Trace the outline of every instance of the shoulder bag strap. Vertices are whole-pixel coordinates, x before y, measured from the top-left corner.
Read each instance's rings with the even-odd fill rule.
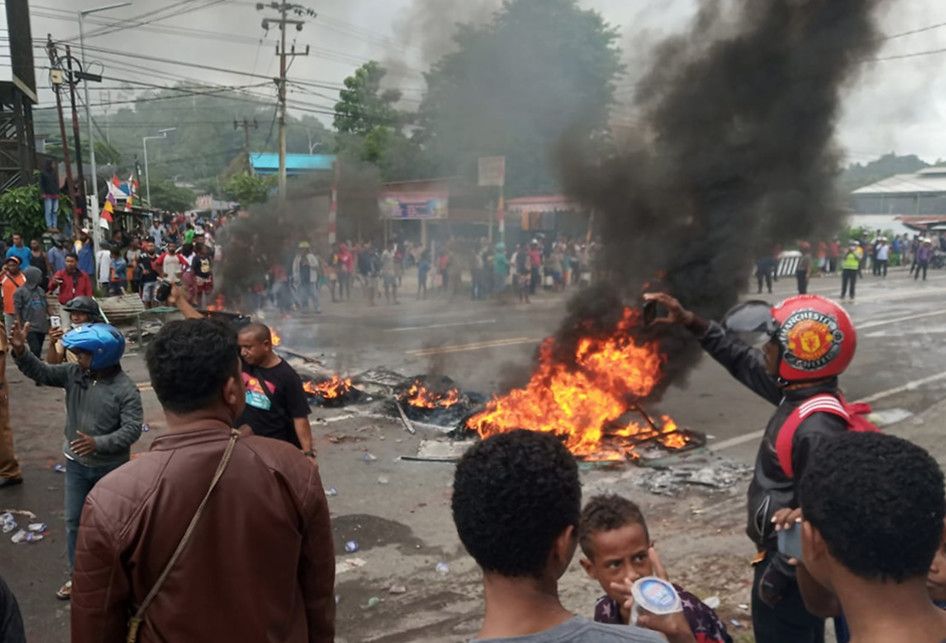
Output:
[[[838,398],[829,394],[820,394],[808,399],[795,408],[780,428],[776,438],[776,454],[780,467],[785,475],[791,480],[794,476],[792,453],[793,439],[802,422],[814,413],[821,412],[836,415],[850,423],[850,416]]]
[[[230,438],[208,489],[177,546],[157,580],[129,622],[126,643],[135,643],[145,612],[159,591],[180,556],[187,545],[200,519],[211,494],[225,471],[240,433],[235,429],[231,429]]]

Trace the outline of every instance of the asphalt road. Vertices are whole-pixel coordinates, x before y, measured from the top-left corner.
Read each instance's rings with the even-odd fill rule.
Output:
[[[474,631],[481,611],[477,573],[457,542],[448,511],[452,465],[402,462],[397,457],[415,451],[424,435],[408,436],[395,420],[346,418],[344,411],[316,411],[313,417],[324,482],[339,491],[331,500],[338,560],[349,561],[340,544],[358,538],[365,567],[343,571],[338,578],[340,640],[410,641],[461,640]],[[564,312],[565,297],[542,294],[528,306],[435,297],[420,303],[406,296],[400,305],[369,307],[361,300],[346,304],[323,303],[325,313],[281,320],[269,314],[267,320],[283,335],[285,348],[320,359],[331,369],[352,373],[380,365],[407,375],[434,372],[450,375],[466,389],[487,393],[527,372],[537,343],[556,328]],[[859,301],[848,308],[860,330],[856,360],[842,382],[849,399],[869,399],[890,418],[907,422],[932,415],[946,388],[946,275],[934,271],[926,283],[915,282],[896,270],[885,281],[868,276],[859,286]],[[68,606],[52,597],[65,575],[61,477],[51,467],[61,460],[62,392],[33,386],[8,363],[12,421],[26,480],[21,487],[0,491],[0,509],[27,509],[51,526],[47,540],[33,545],[11,543],[9,537],[0,538],[0,572],[20,599],[31,641],[55,643],[68,640]],[[686,387],[673,387],[653,410],[672,414],[680,424],[708,433],[711,447],[735,460],[750,462],[771,407],[732,381],[713,361],[705,359],[693,370]],[[740,561],[751,549],[740,535],[740,495],[696,500],[695,504],[729,502],[721,517],[692,529],[705,537],[695,543],[665,526],[667,544],[679,563],[699,567],[707,558]],[[572,570],[563,585],[565,604],[586,612],[596,590]],[[144,386],[143,394],[149,431],[135,447],[144,451],[164,424],[154,394]],[[597,488],[620,489],[631,472],[617,474],[590,470],[582,472],[587,493]],[[679,508],[659,498],[640,496],[658,531]],[[131,349],[124,365],[135,380],[144,384],[147,379],[140,354]],[[839,288],[837,277],[812,280],[811,292],[835,296]],[[707,587],[707,591],[731,592],[733,605],[744,602],[730,582],[726,587]],[[778,282],[772,300],[791,294],[792,283]],[[407,585],[406,595],[388,595],[391,584]],[[448,575],[437,573],[434,566],[443,560],[451,565]],[[376,609],[365,606],[372,595],[384,599]],[[935,444],[936,428],[927,422],[929,444]],[[361,461],[365,450],[379,458],[369,465]]]

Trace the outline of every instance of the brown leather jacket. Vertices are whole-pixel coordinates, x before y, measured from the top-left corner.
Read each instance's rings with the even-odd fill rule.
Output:
[[[244,641],[272,643],[328,642],[334,640],[334,551],[327,504],[318,470],[291,444],[251,435],[237,440],[229,465],[212,494],[192,538],[145,615],[137,638],[140,643],[206,643]],[[207,490],[229,438],[229,426],[209,420],[193,430],[170,433],[155,440],[150,451],[119,468],[98,483],[85,501],[78,538],[73,581],[71,617],[73,643],[120,643],[125,640],[128,619],[152,587],[176,547]]]

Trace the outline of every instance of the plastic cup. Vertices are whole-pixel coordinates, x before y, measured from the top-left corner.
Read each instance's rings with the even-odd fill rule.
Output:
[[[672,584],[657,577],[649,576],[638,579],[632,586],[631,591],[634,602],[631,617],[632,623],[636,623],[640,611],[644,611],[657,615],[666,615],[682,611],[682,602]]]

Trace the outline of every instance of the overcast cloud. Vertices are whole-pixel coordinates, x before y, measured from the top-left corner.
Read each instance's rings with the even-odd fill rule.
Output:
[[[395,64],[392,84],[404,90],[406,106],[416,105],[424,86],[421,71],[449,45],[450,25],[457,21],[481,20],[501,3],[497,0],[309,0],[306,4],[321,13],[299,33],[292,31],[299,51],[310,45],[311,55],[295,59],[289,77],[337,85],[361,63],[373,58]],[[848,91],[843,118],[839,124],[839,138],[851,161],[865,162],[887,152],[914,153],[931,162],[946,155],[946,77],[940,72],[946,64],[946,53],[867,63]],[[251,1],[225,0],[203,9],[161,21],[154,26],[186,27],[216,34],[213,38],[162,34],[148,28],[126,29],[107,35],[89,37],[89,44],[104,48],[268,75],[278,72],[274,45],[276,29],[264,36],[260,19],[273,11],[259,12]],[[697,0],[581,0],[583,5],[600,11],[610,23],[619,27],[630,70],[627,79],[619,83],[618,99],[629,103],[633,81],[652,42],[681,28],[696,9]],[[265,80],[102,54],[89,56],[102,61],[107,75],[160,84],[172,83],[164,74],[206,82],[240,85],[265,84]],[[31,0],[33,41],[44,42],[47,33],[60,40],[77,34],[76,10],[111,4],[111,0]],[[882,30],[890,35],[946,23],[946,3],[941,0],[901,0],[892,2],[880,17]],[[885,41],[877,57],[882,58],[946,48],[946,26]],[[213,0],[138,0],[131,6],[99,15],[113,19],[128,19],[176,2],[184,9],[210,4]],[[290,97],[331,111],[335,91],[297,88]],[[36,71],[42,105],[52,102],[45,70]],[[154,74],[117,65],[122,60],[152,69]],[[107,82],[112,102],[122,97],[115,82]],[[616,117],[632,122],[633,114],[623,106]],[[273,96],[273,87],[259,86],[250,91]],[[96,90],[91,103],[101,103],[107,94]],[[44,52],[36,50],[37,64],[46,64]],[[222,117],[240,116],[240,106],[235,104],[234,113]],[[87,33],[101,26],[88,24]],[[329,125],[331,116],[319,116]]]

